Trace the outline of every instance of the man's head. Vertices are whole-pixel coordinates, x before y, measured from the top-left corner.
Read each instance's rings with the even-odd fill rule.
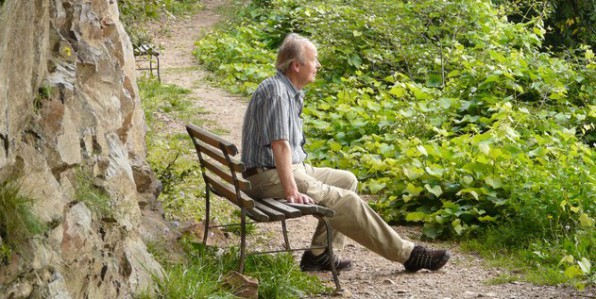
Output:
[[[311,41],[295,33],[290,33],[284,40],[279,49],[276,64],[276,68],[287,76],[298,89],[300,89],[309,83],[314,81],[318,68],[321,66],[318,60],[318,56],[317,49]]]

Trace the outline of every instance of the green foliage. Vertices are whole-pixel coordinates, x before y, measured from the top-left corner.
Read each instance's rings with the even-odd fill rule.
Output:
[[[21,185],[17,182],[10,179],[0,183],[0,257],[1,261],[7,259],[13,251],[19,251],[22,247],[32,236],[46,232],[46,225],[34,215],[32,211],[32,205],[33,199],[21,194]]]
[[[201,244],[195,243],[188,239],[183,239],[183,244],[188,258],[186,264],[163,262],[167,271],[166,279],[160,280],[155,277],[158,287],[158,298],[236,298],[231,290],[225,287],[223,279],[226,273],[237,270],[238,260],[238,249],[224,250],[205,246]],[[277,255],[252,255],[248,257],[246,266],[245,275],[257,278],[259,282],[259,298],[297,298],[320,293],[326,290],[322,285],[317,277],[301,272],[297,267],[292,256],[288,254],[279,254]]]
[[[12,250],[5,244],[1,242],[2,240],[0,239],[0,264],[5,264],[11,256],[12,254]]]
[[[496,277],[493,283],[505,283],[509,280],[518,280],[523,277],[527,280],[534,283],[556,285],[565,283],[572,284],[581,289],[588,285],[596,284],[596,275],[592,264],[596,257],[594,253],[596,232],[592,231],[584,231],[568,238],[561,238],[556,242],[552,242],[545,239],[540,240],[530,237],[533,242],[522,242],[524,236],[532,227],[518,221],[517,223],[488,228],[485,234],[478,238],[466,240],[462,244],[462,248],[479,252],[491,265],[508,268],[515,276],[506,273],[501,277]]]
[[[507,22],[505,11],[484,0],[387,2],[338,0],[327,1],[273,0],[264,5],[248,6],[238,27],[214,33],[198,42],[195,54],[198,60],[222,77],[221,82],[237,92],[250,93],[262,78],[272,73],[276,48],[287,33],[297,32],[309,37],[318,45],[322,68],[315,83],[309,87],[304,115],[307,134],[307,150],[313,163],[352,170],[362,181],[361,191],[378,195],[379,199],[371,205],[389,221],[423,223],[425,237],[434,238],[483,236],[489,227],[512,227],[519,237],[506,240],[522,247],[544,239],[542,245],[557,248],[567,241],[592,250],[594,245],[581,236],[594,229],[596,194],[594,141],[596,62],[591,48],[581,47],[558,57],[542,52],[546,29],[540,17],[521,23]],[[564,270],[569,266],[559,262],[558,257],[570,255],[577,261],[595,259],[581,253],[578,248],[565,247],[563,256],[548,252],[555,267]],[[594,267],[572,279],[590,277]],[[570,276],[581,272],[570,270]],[[503,235],[507,231],[491,231]]]
[[[106,218],[113,217],[113,210],[109,194],[104,190],[94,184],[92,175],[88,172],[82,169],[79,169],[76,174],[75,181],[75,200],[82,202],[94,213],[100,218]]]
[[[505,9],[509,18],[516,22],[528,22],[535,19],[539,19],[544,22],[544,26],[547,30],[545,36],[545,45],[560,50],[566,47],[577,47],[583,44],[589,45],[594,49],[596,45],[596,9],[596,0],[590,0],[507,0],[492,0],[498,4],[503,4],[503,9]]]
[[[50,99],[52,95],[52,87],[48,85],[44,85],[39,88],[37,93],[33,101],[33,105],[34,113],[38,114],[40,111],[42,107],[43,103],[43,101],[46,101]]]

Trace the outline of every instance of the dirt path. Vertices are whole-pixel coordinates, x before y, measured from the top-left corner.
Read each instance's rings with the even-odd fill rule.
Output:
[[[352,259],[354,266],[352,270],[341,274],[340,279],[345,292],[342,297],[357,298],[596,298],[594,290],[587,292],[579,292],[574,289],[565,287],[537,286],[522,282],[515,282],[498,285],[487,285],[488,281],[503,273],[503,270],[486,267],[482,259],[472,254],[462,253],[455,244],[445,243],[425,244],[433,247],[448,248],[452,253],[451,261],[442,270],[435,272],[422,271],[415,274],[405,274],[402,265],[390,262],[374,254],[354,242],[348,242],[346,247],[340,252],[343,258]],[[163,48],[161,57],[163,82],[180,86],[192,90],[192,97],[196,98],[196,104],[202,107],[208,112],[205,116],[208,127],[222,129],[227,132],[225,137],[240,146],[241,124],[247,100],[208,85],[206,78],[209,74],[201,69],[191,54],[195,41],[203,35],[222,17],[218,13],[221,5],[225,6],[226,0],[205,0],[206,9],[191,18],[179,18],[157,31],[154,41]],[[315,220],[306,218],[289,222],[290,234],[294,245],[308,244],[316,224]],[[260,225],[262,232],[249,241],[252,246],[264,246],[259,244],[282,245],[282,238],[272,232],[279,226]],[[402,236],[415,240],[420,236],[419,230],[412,228],[395,227]],[[331,286],[331,277],[328,273],[317,274]],[[178,128],[183,132],[183,124],[177,123]],[[298,261],[300,253],[295,253]]]
[[[195,41],[201,36],[207,33],[222,17],[220,13],[226,0],[204,0],[205,9],[192,17],[181,17],[166,24],[154,24],[154,42],[160,49],[161,77],[163,83],[173,84],[193,91],[189,97],[197,99],[196,104],[210,113],[205,114],[205,126],[211,129],[224,130],[224,136],[239,146],[241,138],[241,123],[247,103],[246,99],[238,96],[232,95],[223,90],[209,86],[207,76],[210,74],[201,68],[192,54]],[[179,127],[183,129],[184,124],[178,123]]]

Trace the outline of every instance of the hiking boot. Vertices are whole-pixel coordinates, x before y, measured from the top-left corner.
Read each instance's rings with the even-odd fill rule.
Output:
[[[441,268],[446,264],[450,257],[450,253],[445,250],[436,250],[428,249],[420,245],[416,245],[413,250],[408,260],[404,264],[406,272],[414,272],[418,271],[422,269],[427,269],[433,271],[439,270]]]
[[[316,271],[331,271],[331,265],[329,257],[327,250],[322,254],[318,256],[313,255],[311,251],[310,250],[303,252],[302,258],[300,264],[300,269],[303,271],[309,271],[307,272]],[[351,270],[351,260],[340,260],[335,254],[334,258],[335,266],[338,271],[343,270]]]

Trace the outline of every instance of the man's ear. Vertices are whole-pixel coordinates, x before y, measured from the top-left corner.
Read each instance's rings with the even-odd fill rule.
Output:
[[[294,60],[291,62],[290,69],[295,72],[299,72],[300,70],[300,63],[296,60]]]

